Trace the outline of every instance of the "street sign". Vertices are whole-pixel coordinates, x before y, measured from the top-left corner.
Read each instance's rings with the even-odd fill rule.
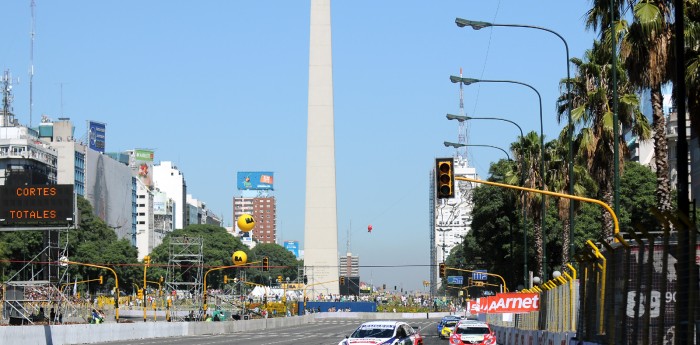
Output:
[[[448,276],[447,279],[447,283],[449,284],[462,285],[463,283],[463,277],[461,276]]]
[[[472,272],[472,280],[477,280],[486,281],[488,276],[486,273],[487,273],[487,270],[474,270],[476,271]]]

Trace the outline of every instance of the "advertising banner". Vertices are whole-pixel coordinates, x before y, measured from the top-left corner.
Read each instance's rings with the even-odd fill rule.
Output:
[[[468,309],[472,314],[487,313],[526,313],[528,312],[539,311],[539,294],[535,293],[499,293],[495,295],[470,301],[469,300]]]
[[[237,172],[237,190],[273,190],[273,172]]]
[[[105,152],[105,125],[106,124],[92,121],[89,121],[89,130],[88,134],[89,140],[88,145],[90,149],[103,153]]]
[[[144,184],[150,188],[154,187],[153,186],[152,168],[154,157],[154,151],[146,149],[136,149],[133,153],[133,161],[131,165],[133,170],[135,170],[138,177]]]

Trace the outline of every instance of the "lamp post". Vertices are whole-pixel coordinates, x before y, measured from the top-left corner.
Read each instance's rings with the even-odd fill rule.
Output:
[[[569,150],[568,155],[569,194],[574,195],[574,181],[573,144],[573,126],[571,114],[572,99],[571,88],[570,66],[569,62],[570,58],[568,43],[559,33],[547,28],[537,26],[520,24],[501,24],[478,21],[473,21],[460,18],[456,18],[455,22],[458,27],[464,27],[469,26],[476,30],[488,27],[510,27],[536,29],[548,32],[554,34],[564,43],[566,54],[566,59],[567,77],[566,81],[568,108],[567,106],[568,124]],[[571,202],[569,208],[569,260],[573,257],[574,247],[573,243],[574,221],[574,203]],[[613,59],[616,57],[613,51]],[[618,161],[617,155],[614,160]],[[614,113],[616,117],[616,106]],[[617,125],[617,120],[614,124]],[[615,210],[616,213],[620,210]]]
[[[452,147],[456,148],[465,147],[487,147],[497,149],[503,152],[507,157],[509,161],[513,161],[508,153],[508,152],[501,148],[496,146],[480,144],[462,144],[450,142],[445,141],[444,144],[445,147]]]
[[[528,279],[528,269],[527,236],[527,230],[525,224],[526,215],[524,202],[522,206],[521,228],[523,231],[523,279],[524,285],[527,285]],[[461,122],[463,121],[476,119],[485,120],[496,120],[510,123],[516,126],[520,132],[521,136],[520,135],[521,140],[525,137],[521,126],[514,121],[498,117],[476,117],[447,114],[446,116],[448,120],[457,120]],[[525,177],[524,160],[521,164],[521,179],[520,184],[524,186]]]
[[[542,109],[542,100],[539,91],[532,86],[523,82],[508,80],[488,80],[482,79],[466,78],[455,76],[450,76],[450,81],[453,83],[461,83],[465,85],[469,85],[482,82],[495,83],[507,83],[516,84],[528,87],[536,93],[538,97],[539,103],[540,131],[540,137],[541,153],[540,166],[541,188],[543,191],[545,188],[545,173],[544,164],[545,154]],[[543,258],[542,267],[544,278],[547,274],[547,269],[546,264],[547,260],[546,251],[546,235],[544,218],[545,220],[545,198],[542,196],[542,210],[541,225],[543,246],[542,244]]]
[[[482,117],[464,116],[449,114],[446,115],[446,116],[448,120],[457,120],[461,122],[464,121],[469,120],[473,120],[477,119],[482,120],[497,120],[501,121],[508,122],[514,125],[519,129],[521,136],[521,138],[524,138],[524,136],[522,128],[515,122],[514,121],[503,118],[497,117]]]
[[[507,157],[509,161],[513,161],[507,151],[499,147],[490,145],[468,144],[463,144],[444,141],[444,147],[452,147],[456,148],[465,147],[487,147],[497,149],[502,151]],[[510,229],[510,236],[511,240],[510,247],[510,254],[511,260],[513,257],[513,234],[512,223]],[[525,272],[527,272],[527,265],[525,262]],[[450,114],[448,114],[448,119],[450,119]],[[527,235],[525,231],[525,239]],[[527,257],[527,252],[524,256]],[[524,177],[522,177],[522,178],[524,182]],[[527,244],[525,241],[525,247]],[[524,175],[524,168],[523,173]],[[456,116],[457,115],[451,115]]]

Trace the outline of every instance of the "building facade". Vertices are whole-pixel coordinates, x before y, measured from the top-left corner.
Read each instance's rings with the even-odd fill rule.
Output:
[[[174,229],[181,229],[186,225],[187,209],[186,204],[187,185],[183,174],[171,161],[164,161],[159,164],[153,166],[153,178],[154,186],[162,192],[166,193],[172,201]]]
[[[242,214],[251,214],[255,220],[255,225],[254,229],[246,233],[242,234],[236,224],[235,228],[241,235],[242,242],[248,237],[253,241],[260,243],[277,243],[276,208],[276,199],[272,196],[242,197],[234,197],[233,202],[233,209],[234,223]]]
[[[445,262],[450,253],[455,247],[463,242],[463,238],[471,231],[471,226],[473,205],[471,195],[474,186],[471,182],[463,181],[455,181],[455,197],[450,199],[438,199],[435,189],[435,172],[434,167],[430,175],[430,196],[431,200],[430,221],[430,257],[431,261],[430,280],[431,292],[435,293],[441,282],[437,268],[439,263]],[[475,168],[469,166],[466,158],[458,156],[454,158],[454,175],[478,179]]]

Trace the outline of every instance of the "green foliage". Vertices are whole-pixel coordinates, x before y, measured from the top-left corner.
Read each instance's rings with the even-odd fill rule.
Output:
[[[650,169],[635,162],[629,162],[625,164],[625,170],[620,180],[620,210],[619,219],[621,231],[627,231],[630,227],[637,226],[641,226],[648,230],[653,230],[659,225],[650,210],[656,206],[655,192],[656,188],[656,175]]]
[[[248,274],[249,280],[261,284],[269,284],[270,277],[275,283],[278,276],[282,276],[285,281],[288,276],[291,282],[297,281],[298,273],[298,267],[303,266],[303,263],[295,258],[294,254],[280,245],[272,243],[262,243],[255,246],[252,251],[253,257],[260,261],[265,256],[269,258],[270,272],[263,272],[260,270],[251,270]]]
[[[204,273],[214,267],[229,266],[233,266],[233,261],[232,256],[234,252],[240,250],[246,252],[249,263],[251,260],[251,254],[246,246],[237,238],[228,233],[223,227],[197,224],[188,226],[183,229],[178,229],[167,235],[159,246],[155,247],[150,254],[152,267],[148,271],[149,280],[155,281],[162,276],[166,277],[168,263],[170,254],[170,242],[172,238],[186,237],[195,238],[202,238],[203,244],[203,255]],[[229,269],[217,270],[213,271],[207,275],[207,288],[221,288],[223,285],[223,275],[233,276],[234,267]],[[185,263],[181,263],[182,267],[176,270],[174,273],[188,275],[192,270],[186,270],[190,267]],[[194,278],[183,276],[178,276],[173,279],[186,281],[193,280]],[[190,264],[197,264],[193,262]]]

